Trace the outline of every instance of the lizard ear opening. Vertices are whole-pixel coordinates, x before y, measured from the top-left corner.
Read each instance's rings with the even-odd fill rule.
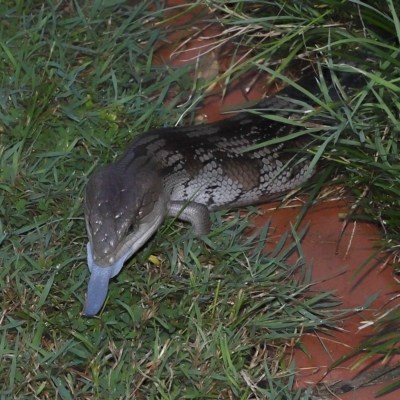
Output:
[[[126,233],[127,236],[131,234],[135,231],[136,227],[134,223],[131,223],[128,228],[128,229]]]

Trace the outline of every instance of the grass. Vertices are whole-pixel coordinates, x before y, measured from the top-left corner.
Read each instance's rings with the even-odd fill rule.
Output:
[[[266,4],[262,12],[247,2],[212,3],[226,27],[232,28],[229,38],[249,51],[249,59],[210,81],[200,78],[191,81],[189,68],[172,69],[156,60],[156,45],[169,42],[159,3],[138,3],[135,7],[123,2],[48,2],[6,0],[0,4],[3,19],[0,29],[0,248],[2,264],[0,275],[2,310],[0,314],[0,398],[80,399],[95,398],[181,399],[186,398],[255,398],[294,399],[310,395],[293,389],[294,367],[283,355],[293,346],[302,346],[298,339],[301,332],[329,328],[339,315],[329,293],[310,296],[305,290],[310,282],[297,283],[293,276],[294,267],[285,262],[290,251],[301,253],[300,241],[305,232],[292,233],[299,239],[285,248],[286,235],[271,253],[261,254],[269,226],[247,238],[244,233],[256,211],[252,208],[247,215],[215,213],[212,233],[203,242],[195,239],[185,225],[167,223],[154,239],[127,265],[111,285],[108,301],[99,318],[87,319],[80,317],[89,273],[86,264],[86,236],[81,205],[84,187],[92,170],[114,160],[134,135],[152,127],[173,125],[183,113],[193,120],[193,106],[205,96],[207,88],[218,81],[228,83],[256,66],[267,71],[276,64],[278,74],[301,53],[313,58],[319,47],[337,56],[356,43],[380,55],[380,75],[371,76],[374,99],[359,94],[353,110],[341,108],[334,117],[344,122],[335,130],[315,139],[326,144],[324,152],[314,154],[334,161],[355,193],[361,193],[359,206],[367,212],[356,217],[379,217],[388,231],[384,248],[394,252],[398,243],[397,148],[397,47],[387,35],[399,36],[399,24],[389,2],[381,2],[380,14],[362,2],[360,8],[369,27],[361,40],[355,33],[364,27],[342,27],[348,17],[360,11],[326,0],[319,9],[306,2],[291,2],[283,8]],[[303,260],[295,267],[308,277]],[[349,123],[357,134],[347,136]]]
[[[358,72],[368,77],[368,90],[358,93],[352,103],[352,107],[342,106],[335,110],[326,109],[337,123],[315,136],[316,144],[313,162],[328,160],[328,178],[344,185],[357,199],[346,219],[367,220],[378,225],[382,231],[382,240],[377,245],[377,253],[385,251],[398,270],[399,218],[399,167],[398,136],[400,125],[398,120],[399,98],[399,54],[398,45],[400,37],[399,6],[390,0],[374,2],[340,2],[325,0],[317,3],[294,1],[289,4],[282,2],[252,4],[240,1],[235,2],[228,7],[222,3],[217,4],[231,35],[243,46],[248,46],[251,58],[235,70],[228,71],[232,78],[255,65],[275,76],[281,77],[280,72],[291,65],[295,59],[314,59],[322,56],[327,58],[327,63],[333,66],[342,58],[347,59],[351,51],[357,59]],[[377,314],[375,323],[376,334],[333,365],[335,366],[357,354],[365,353],[358,363],[368,360],[371,355],[382,354],[382,359],[398,353],[399,336],[398,332],[399,310],[395,305],[389,311],[385,310]],[[399,380],[376,394],[384,394],[399,387]],[[315,197],[311,196],[308,201],[310,205]],[[372,61],[368,61],[366,54],[370,54]],[[326,99],[324,87],[320,87]],[[318,185],[312,193],[317,194]]]

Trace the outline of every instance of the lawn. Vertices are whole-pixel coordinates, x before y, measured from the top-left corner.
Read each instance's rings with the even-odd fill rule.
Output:
[[[144,248],[131,259],[112,282],[105,307],[97,318],[81,317],[89,275],[86,263],[86,234],[82,206],[83,194],[89,175],[97,168],[118,158],[133,136],[154,127],[193,122],[195,105],[205,97],[210,84],[225,84],[254,67],[280,77],[300,54],[314,60],[317,54],[328,55],[328,65],[351,49],[375,55],[376,69],[359,69],[370,78],[369,90],[358,93],[352,107],[324,110],[336,123],[315,137],[314,161],[330,162],[323,179],[315,181],[312,192],[334,179],[350,188],[359,200],[352,218],[376,220],[384,235],[379,247],[396,257],[399,241],[400,198],[398,140],[399,125],[398,46],[400,26],[392,1],[369,2],[301,1],[268,3],[240,2],[200,2],[211,7],[237,47],[252,49],[246,61],[210,81],[198,78],[194,97],[191,67],[173,68],[154,60],[158,44],[169,41],[160,2],[86,1],[4,1],[0,3],[0,274],[2,308],[0,312],[0,387],[1,399],[200,399],[205,398],[294,399],[309,395],[293,389],[295,365],[287,363],[286,352],[293,346],[301,346],[300,332],[328,329],[339,314],[329,293],[309,295],[308,266],[302,258],[295,267],[285,260],[293,250],[301,254],[301,239],[306,231],[286,233],[272,252],[262,253],[269,226],[249,235],[244,234],[258,210],[215,212],[212,232],[200,241],[186,224],[169,221]],[[395,312],[381,320],[383,325],[396,322],[399,317]],[[296,238],[293,244],[285,246],[289,234]],[[397,346],[398,337],[388,343],[389,349]],[[293,277],[294,271],[304,277],[300,282]]]

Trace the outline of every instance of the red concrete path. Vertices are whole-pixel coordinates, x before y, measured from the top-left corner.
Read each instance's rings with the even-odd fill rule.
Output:
[[[341,215],[348,213],[351,200],[338,200],[320,203],[309,210],[304,218],[300,228],[310,223],[308,231],[302,242],[302,247],[308,265],[312,263],[312,279],[315,284],[312,288],[313,292],[334,291],[335,297],[343,303],[342,308],[355,308],[365,304],[372,295],[379,293],[379,295],[369,308],[341,321],[337,321],[337,330],[331,332],[331,336],[321,333],[304,335],[301,339],[308,351],[309,355],[297,348],[288,357],[294,359],[298,369],[297,386],[302,387],[313,385],[324,377],[323,381],[327,383],[354,378],[361,371],[370,367],[378,368],[384,365],[375,357],[354,370],[349,369],[360,357],[355,357],[332,371],[324,378],[327,369],[332,363],[358,345],[373,332],[373,324],[366,329],[367,321],[374,321],[376,311],[399,304],[399,299],[389,301],[400,293],[400,286],[393,278],[393,268],[387,264],[387,257],[383,254],[375,257],[355,276],[357,270],[376,250],[375,240],[379,238],[380,233],[377,227],[371,224],[361,222],[351,222],[347,225],[337,248],[338,241],[343,225]],[[272,206],[264,205],[265,216],[256,219],[256,224],[260,226],[265,223],[268,218],[272,217],[272,225],[267,247],[273,248],[283,234],[291,229],[290,223],[294,224],[301,207],[292,207],[274,210]],[[353,392],[339,397],[342,399],[358,398],[363,399],[372,398],[378,387],[364,388],[362,397],[356,397]],[[398,392],[380,398],[387,400],[400,398]],[[298,254],[293,254],[290,259],[295,264]],[[391,362],[400,361],[392,358]]]

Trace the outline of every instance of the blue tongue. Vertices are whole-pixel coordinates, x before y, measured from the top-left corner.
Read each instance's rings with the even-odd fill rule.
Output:
[[[112,265],[105,267],[98,266],[93,259],[90,243],[88,241],[87,248],[87,257],[88,265],[91,275],[88,286],[86,302],[84,308],[83,315],[88,317],[96,315],[100,310],[107,296],[108,290],[109,280],[118,274],[122,268],[125,261],[131,254],[131,248],[118,260]]]

